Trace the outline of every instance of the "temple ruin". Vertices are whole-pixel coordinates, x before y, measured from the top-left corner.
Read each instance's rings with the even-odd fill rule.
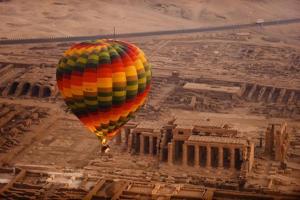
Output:
[[[153,128],[158,126],[158,124],[144,123],[137,125],[126,125],[124,129],[124,142],[127,146],[128,151],[137,154],[154,156],[158,157],[161,162],[165,162],[169,165],[181,165],[185,167],[202,168],[210,169],[211,168],[215,168],[231,170],[245,170],[246,173],[250,172],[254,161],[254,144],[246,139],[236,137],[238,131],[215,126],[201,126],[197,125],[191,126],[186,125],[189,122],[175,121],[174,124],[161,125],[161,129]],[[120,143],[122,136],[120,135],[116,140]]]
[[[58,95],[58,90],[56,87],[56,82],[55,77],[52,73],[52,67],[41,66],[37,67],[30,66],[26,67],[26,71],[22,71],[25,73],[14,74],[18,76],[17,79],[10,79],[5,82],[6,86],[0,91],[2,96],[25,98],[49,98],[54,97]],[[6,78],[7,74],[5,73],[4,69],[8,70],[15,65],[8,65],[2,70],[5,74],[4,79]]]
[[[271,86],[260,85],[258,84],[244,83],[241,88],[240,95],[241,96],[250,101],[262,101],[268,103],[276,103],[280,104],[281,103],[286,104],[290,104],[297,103],[297,102],[300,98],[300,92],[299,90],[283,88],[278,88]]]
[[[289,141],[289,134],[287,130],[287,125],[288,124],[285,123],[281,124],[269,124],[269,125],[265,133],[265,154],[269,156],[276,161],[279,161],[283,163],[286,161],[287,151],[288,153]]]

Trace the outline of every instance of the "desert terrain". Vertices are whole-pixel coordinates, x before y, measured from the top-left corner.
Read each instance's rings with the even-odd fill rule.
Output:
[[[270,26],[260,24],[251,28],[198,33],[130,38],[120,38],[138,46],[144,51],[152,65],[153,75],[151,92],[146,104],[111,143],[111,151],[107,154],[101,154],[97,138],[88,131],[72,113],[68,112],[56,85],[55,73],[59,58],[73,43],[67,42],[32,44],[0,45],[0,197],[6,199],[115,199],[300,199],[300,27],[299,23]],[[27,38],[93,35],[111,33],[115,27],[117,33],[142,32],[204,27],[255,22],[259,19],[271,20],[299,18],[300,2],[295,0],[288,1],[230,0],[138,1],[130,0],[110,1],[16,1],[0,1],[0,39]],[[204,152],[202,145],[208,143]]]
[[[214,0],[165,0],[161,1],[155,0],[107,0],[95,1],[97,0],[85,1],[76,0],[68,1],[42,1],[34,0],[30,1],[22,0],[12,0],[10,1],[3,1],[0,5],[0,14],[1,20],[0,25],[2,38],[27,38],[40,37],[63,36],[94,35],[112,33],[115,27],[117,33],[138,32],[162,30],[182,29],[195,27],[219,25],[245,23],[253,22],[259,19],[269,20],[295,18],[300,17],[299,11],[300,7],[299,1],[295,0],[286,1],[282,0],[270,1],[272,0],[226,0],[222,1]]]

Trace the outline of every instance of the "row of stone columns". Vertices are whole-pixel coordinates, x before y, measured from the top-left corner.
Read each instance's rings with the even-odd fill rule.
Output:
[[[200,166],[200,146],[205,146],[206,148],[206,168],[210,168],[212,165],[211,151],[212,145],[208,144],[203,145],[197,144],[192,146],[194,146],[194,166],[197,168],[201,167]],[[218,167],[223,169],[224,165],[224,153],[223,146],[219,145],[218,148]],[[183,145],[182,152],[182,164],[187,167],[188,159],[188,144],[184,143]],[[173,164],[174,156],[174,143],[169,143],[168,146],[168,162],[169,164]],[[230,167],[231,169],[235,169],[235,147],[231,147],[230,150]]]
[[[132,144],[132,133],[131,133],[129,128],[125,128],[121,130],[120,133],[115,136],[115,143],[117,144],[121,144],[122,142],[122,136],[124,132],[125,145],[126,143],[127,147],[131,147],[129,149],[131,148]]]
[[[139,137],[139,144],[140,154],[146,154],[145,149],[145,137],[149,137],[149,147],[148,145],[149,153],[150,155],[154,154],[154,149],[158,147],[156,146],[159,144],[154,145],[154,139],[157,137],[153,136],[147,136],[140,134],[139,135],[136,133],[131,133],[130,130],[124,129],[125,135],[125,141],[127,145],[127,149],[129,153],[133,147],[133,140],[134,140],[138,139],[135,137]],[[120,143],[121,134],[118,135],[116,139],[116,142]]]
[[[45,86],[37,85],[36,84],[32,85],[31,83],[27,82],[20,82],[22,83],[16,82],[14,82],[6,88],[2,93],[3,96],[32,96],[43,98],[54,96],[53,94],[55,90],[54,91],[54,87],[49,85]]]
[[[140,137],[140,154],[143,154],[147,153],[143,150],[145,150],[145,137],[149,137],[149,145],[148,150],[149,148],[149,154],[151,155],[153,154],[154,146],[154,137],[152,136],[145,136],[141,134],[139,137]]]
[[[284,89],[286,88],[277,88],[264,86],[256,85],[257,84],[251,85],[247,84],[243,84],[240,91],[240,96],[244,96],[246,99],[251,100],[255,100],[260,101],[264,98],[266,102],[271,102],[273,98],[273,102],[282,103],[283,101],[283,99],[286,95],[286,102],[283,103],[289,103],[294,101],[295,93],[295,91]]]

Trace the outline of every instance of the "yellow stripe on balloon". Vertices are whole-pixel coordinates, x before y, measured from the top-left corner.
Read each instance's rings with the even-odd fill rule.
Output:
[[[85,108],[86,107],[85,103],[81,102],[75,102],[75,106],[79,108]]]
[[[74,66],[76,65],[74,64],[76,64],[73,60],[69,59],[68,58],[67,65]]]
[[[99,97],[97,98],[99,102],[100,101],[112,101],[112,96],[102,97],[97,96]]]
[[[87,59],[82,57],[81,57],[77,59],[77,63],[78,62],[85,64],[87,63]]]
[[[97,84],[98,88],[111,88],[113,84],[112,82],[112,78],[98,78],[97,80]]]
[[[125,72],[117,72],[112,74],[113,82],[126,82],[126,76]]]
[[[84,100],[85,104],[90,105],[98,105],[98,102],[95,100],[88,100],[86,99]]]
[[[119,97],[126,96],[126,91],[114,91],[113,94],[114,96]]]
[[[129,66],[125,68],[126,77],[127,76],[137,76],[137,74],[136,67],[132,65],[133,66]]]
[[[138,56],[139,60],[140,58],[143,63],[147,62],[147,61],[143,53],[141,51],[140,54]]]
[[[138,82],[140,84],[146,83],[146,77],[139,79]]]
[[[138,90],[138,85],[137,84],[135,85],[129,85],[126,87],[128,91],[129,90],[133,90],[131,91]]]
[[[135,62],[136,70],[138,71],[145,68],[144,67],[144,66],[141,60],[139,59],[138,58]]]

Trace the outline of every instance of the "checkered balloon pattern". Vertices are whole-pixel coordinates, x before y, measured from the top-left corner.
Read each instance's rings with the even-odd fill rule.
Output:
[[[79,43],[74,45],[64,53],[64,55],[60,60],[57,68],[56,75],[58,87],[67,105],[70,109],[90,131],[96,134],[102,144],[104,144],[118,133],[120,129],[144,103],[149,92],[152,74],[151,70],[151,66],[148,62],[142,50],[132,44],[117,40],[104,39]]]

